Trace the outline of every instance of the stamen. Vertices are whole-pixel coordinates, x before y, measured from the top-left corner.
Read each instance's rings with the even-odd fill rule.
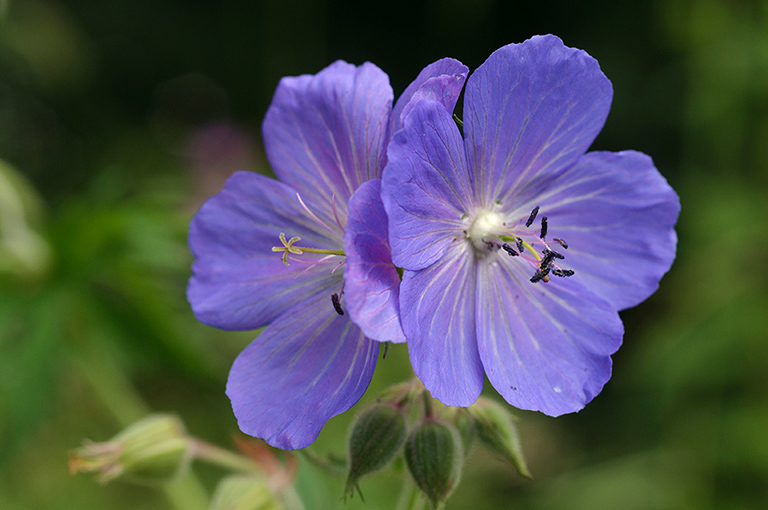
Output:
[[[558,269],[554,268],[556,269],[552,269],[552,274],[559,277],[568,277],[573,275],[575,271],[568,269]]]
[[[554,256],[554,252],[548,251],[549,250],[544,250],[544,256],[541,261],[539,267],[542,270],[546,269],[550,264],[551,263],[553,258],[555,258]]]
[[[342,232],[344,232],[344,230],[343,226],[342,226],[338,216],[335,201],[335,192],[332,196],[332,200],[331,200],[334,217],[337,225]]]
[[[333,229],[320,219],[313,213],[309,209],[303,201],[298,192],[296,195],[300,203],[303,208],[312,218],[323,226],[331,232],[335,232]]]
[[[519,253],[517,252],[511,247],[506,243],[504,243],[503,245],[502,243],[502,248],[511,256],[519,256]]]
[[[564,249],[568,249],[568,243],[564,240],[560,238],[553,238],[553,241],[559,243]]]
[[[548,281],[547,277],[551,266],[547,266],[547,267],[536,271],[536,273],[531,277],[530,282],[532,283],[536,283],[542,280]]]
[[[547,217],[542,217],[541,222],[541,229],[539,237],[543,240],[546,238],[548,225],[547,222]]]
[[[331,299],[333,306],[338,315],[344,315],[344,312],[340,304],[340,299],[338,294],[334,293],[333,295],[332,293]]]
[[[539,206],[536,206],[532,211],[528,219],[525,224],[526,227],[530,227],[539,211]]]
[[[524,242],[522,238],[517,238],[516,243],[518,250],[521,254],[523,253],[524,249]]]
[[[544,255],[551,254],[552,254],[552,257],[558,259],[562,260],[566,257],[565,256],[553,250],[547,249],[543,250]]]
[[[487,247],[489,251],[498,251],[499,249],[499,245],[490,241],[484,241],[486,246]]]

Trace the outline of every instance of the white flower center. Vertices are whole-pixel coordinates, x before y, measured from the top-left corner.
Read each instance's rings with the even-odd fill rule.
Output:
[[[496,241],[498,236],[504,231],[504,221],[501,214],[491,211],[479,211],[466,233],[467,237],[477,251],[484,254],[489,252],[488,243]]]

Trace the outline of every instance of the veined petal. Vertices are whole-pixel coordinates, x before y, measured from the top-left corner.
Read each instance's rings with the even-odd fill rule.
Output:
[[[236,172],[227,182],[222,190],[207,201],[195,215],[190,225],[189,246],[195,258],[187,290],[187,296],[196,317],[203,323],[223,329],[232,330],[254,329],[266,325],[308,294],[341,286],[341,276],[329,274],[333,266],[323,265],[313,266],[296,262],[287,267],[282,263],[280,254],[271,251],[272,246],[280,246],[279,233],[284,232],[288,238],[295,236],[302,237],[298,245],[329,249],[342,249],[341,233],[321,226],[302,208],[293,189],[273,179],[251,172]],[[319,256],[309,255],[307,262],[317,260]]]
[[[379,341],[405,342],[399,318],[399,295],[400,277],[392,261],[387,232],[387,217],[380,197],[381,181],[377,178],[361,185],[349,201],[349,214],[345,234],[345,248],[346,260],[344,272],[344,303],[352,321],[359,326],[367,337]]]
[[[265,150],[276,175],[284,182],[297,189],[310,208],[320,209],[326,217],[333,218],[331,201],[345,205],[356,188],[365,181],[380,177],[380,165],[385,137],[392,105],[393,94],[387,75],[373,64],[366,63],[358,67],[338,60],[317,74],[282,78],[263,122],[263,135]]]
[[[439,259],[463,229],[463,216],[470,211],[474,204],[471,175],[467,164],[462,140],[457,127],[451,116],[439,102],[424,100],[418,102],[405,120],[404,128],[395,135],[389,145],[389,161],[382,180],[382,197],[389,220],[389,235],[393,261],[396,266],[412,270],[425,268]]]
[[[527,267],[516,260],[500,256],[499,260],[478,264],[477,329],[479,352],[488,378],[494,387],[510,404],[521,409],[536,410],[554,416],[579,410],[598,394],[611,375],[611,355],[620,347],[624,328],[615,309],[582,286],[573,278],[555,278],[547,283],[530,284]]]
[[[472,254],[464,243],[455,243],[441,260],[425,269],[417,271],[405,271],[401,285],[401,321],[408,343],[411,363],[416,374],[433,396],[448,406],[468,406],[475,402],[483,387],[483,369],[478,352],[475,331],[475,305],[476,265]]]
[[[657,290],[661,278],[669,269],[675,257],[677,240],[674,229],[680,210],[680,204],[678,196],[654,166],[650,156],[634,151],[588,153],[558,179],[538,199],[550,222],[550,237],[561,237],[569,243],[565,264],[576,271],[575,276],[583,285],[619,310],[637,305]]]
[[[608,113],[612,97],[612,87],[595,60],[583,51],[566,47],[559,38],[550,35],[534,37],[522,43],[505,46],[493,53],[468,80],[465,96],[464,125],[468,157],[475,170],[482,204],[487,205],[496,200],[506,201],[509,196],[528,186],[531,181],[541,175],[556,174],[572,163],[585,152],[602,128]]]
[[[281,449],[294,449],[306,447],[315,440],[321,429],[330,418],[347,410],[357,402],[371,381],[380,344],[364,337],[360,329],[343,316],[338,315],[334,310],[329,295],[319,294],[296,305],[264,330],[236,359],[229,375],[226,391],[242,432],[262,438],[268,443]]]
[[[444,58],[425,67],[418,76],[405,90],[396,102],[392,112],[390,133],[394,133],[402,127],[402,120],[416,101],[423,99],[430,99],[440,102],[449,113],[453,112],[468,73],[468,68],[460,62],[451,58]]]

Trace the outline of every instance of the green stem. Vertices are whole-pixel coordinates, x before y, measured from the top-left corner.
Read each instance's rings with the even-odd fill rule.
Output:
[[[411,480],[408,474],[405,474],[402,489],[397,503],[396,510],[423,510],[426,502],[426,498],[422,497],[416,486]]]
[[[332,460],[321,457],[308,448],[297,450],[295,451],[312,464],[332,475],[342,477],[346,476],[347,467],[345,463],[334,463]]]
[[[226,469],[234,471],[251,472],[258,471],[257,465],[251,460],[244,456],[223,448],[205,442],[196,438],[191,438],[192,442],[192,451],[195,458],[211,463]]]

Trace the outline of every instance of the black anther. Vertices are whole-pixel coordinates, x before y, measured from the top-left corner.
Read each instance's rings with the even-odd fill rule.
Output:
[[[518,256],[519,254],[511,247],[506,243],[504,243],[503,245],[502,243],[502,248],[511,256]]]
[[[530,227],[539,211],[539,206],[536,206],[532,211],[527,221],[526,222],[526,227]]]

